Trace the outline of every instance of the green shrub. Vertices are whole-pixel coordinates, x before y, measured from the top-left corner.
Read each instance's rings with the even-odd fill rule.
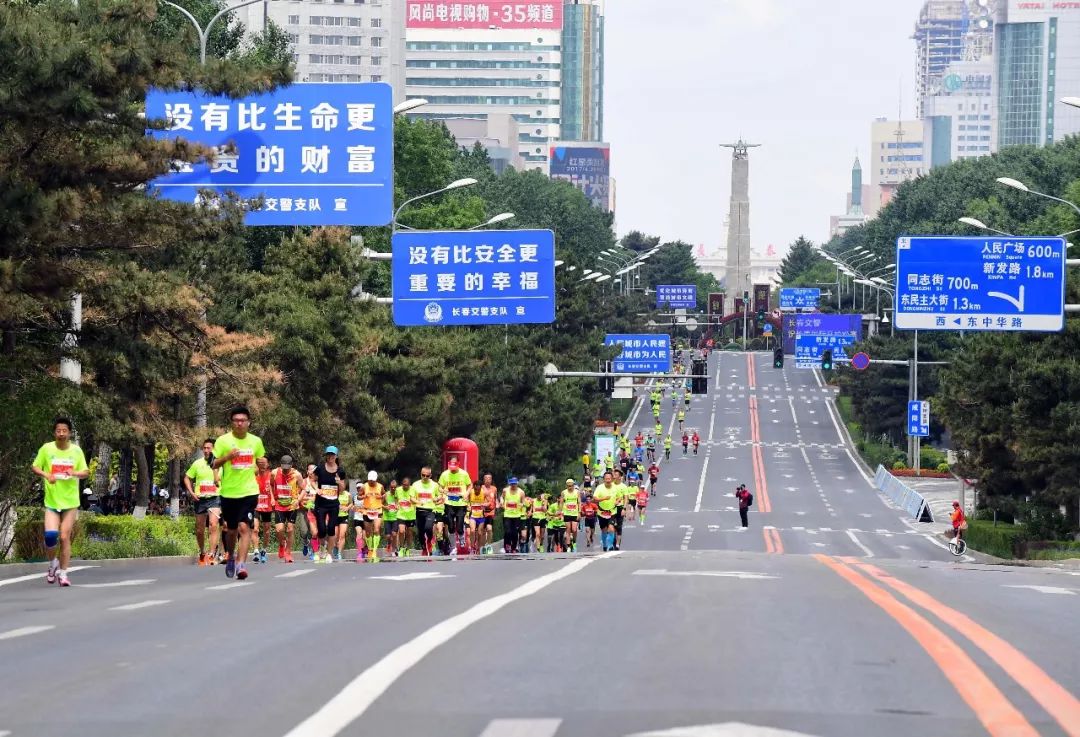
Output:
[[[947,457],[945,453],[934,448],[923,446],[920,451],[920,467],[923,469],[936,469],[941,465],[946,464]]]
[[[1001,558],[1010,559],[1015,557],[1015,544],[1023,540],[1025,532],[1024,528],[1016,525],[999,523],[996,527],[992,522],[982,520],[969,520],[969,525],[964,535],[969,546],[974,550]]]
[[[936,468],[937,472],[948,473],[952,470],[948,463],[940,463]]]
[[[897,460],[892,465],[892,470],[903,470],[908,467],[903,461]]]
[[[140,520],[125,515],[105,516],[82,512],[74,527],[72,542],[72,558],[88,560],[177,555],[193,555],[198,551],[194,533],[194,517],[182,517],[175,521],[168,517],[150,517]],[[30,509],[20,513],[15,532],[15,556],[20,559],[32,561],[45,559],[43,536],[43,509]]]

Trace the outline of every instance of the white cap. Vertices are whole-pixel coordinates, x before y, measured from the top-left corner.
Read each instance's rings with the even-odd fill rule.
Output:
[[[373,470],[368,472],[368,481],[377,481],[378,477],[378,473]]]

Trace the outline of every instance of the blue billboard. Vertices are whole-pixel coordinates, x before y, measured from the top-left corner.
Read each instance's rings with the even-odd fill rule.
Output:
[[[167,199],[196,203],[203,202],[198,190],[230,191],[245,199],[265,198],[261,208],[246,213],[246,225],[387,225],[393,217],[393,109],[391,85],[383,83],[361,84],[298,84],[237,100],[198,92],[150,91],[146,98],[146,118],[169,121],[166,130],[149,130],[149,134],[160,139],[181,139],[217,149],[213,164],[175,162],[171,173],[153,180],[147,187]]]
[[[834,360],[843,360],[849,358],[844,348],[861,340],[862,316],[857,314],[819,314],[794,315],[795,332],[794,353],[797,368],[820,368],[822,353],[828,349],[833,351]]]
[[[925,437],[929,436],[930,415],[929,402],[916,400],[908,402],[907,425],[907,435],[914,437]]]
[[[622,345],[622,352],[612,362],[612,371],[618,373],[668,373],[671,369],[671,344],[669,335],[643,334],[610,334],[605,336],[604,346]]]
[[[805,309],[815,309],[819,306],[821,291],[819,288],[803,288],[784,288],[780,289],[780,307],[782,310]]]
[[[1064,326],[1064,303],[1066,247],[1064,239],[1057,237],[960,237],[900,237],[897,242],[897,266],[895,327],[902,329],[1008,331],[1061,331]]]
[[[554,322],[555,316],[555,257],[554,234],[549,230],[490,230],[486,231],[397,231],[392,240],[393,321],[400,326],[445,325],[493,325]]]
[[[692,309],[697,307],[697,300],[696,285],[656,285],[656,305],[658,309],[666,308],[687,308]]]
[[[549,148],[549,166],[550,178],[569,182],[583,192],[592,205],[606,212],[610,210],[610,149],[607,144],[593,144],[582,146],[561,145],[557,144]]]

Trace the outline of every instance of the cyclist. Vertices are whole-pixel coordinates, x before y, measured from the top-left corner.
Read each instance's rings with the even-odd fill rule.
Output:
[[[953,508],[951,516],[951,520],[955,541],[960,542],[963,538],[963,531],[966,527],[966,518],[962,509],[958,501],[953,501],[952,506]]]

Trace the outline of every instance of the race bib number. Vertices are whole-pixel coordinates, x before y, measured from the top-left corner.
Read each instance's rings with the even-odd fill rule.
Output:
[[[231,462],[233,469],[246,469],[254,466],[254,452],[249,449],[237,449],[237,453]]]
[[[319,495],[324,498],[337,500],[339,491],[337,486],[322,485],[319,489]]]
[[[217,493],[216,485],[212,483],[201,483],[198,488],[198,492],[200,496],[215,496]]]
[[[57,480],[67,480],[72,478],[72,474],[74,470],[74,463],[71,459],[63,458],[57,458],[50,461],[50,470]]]

